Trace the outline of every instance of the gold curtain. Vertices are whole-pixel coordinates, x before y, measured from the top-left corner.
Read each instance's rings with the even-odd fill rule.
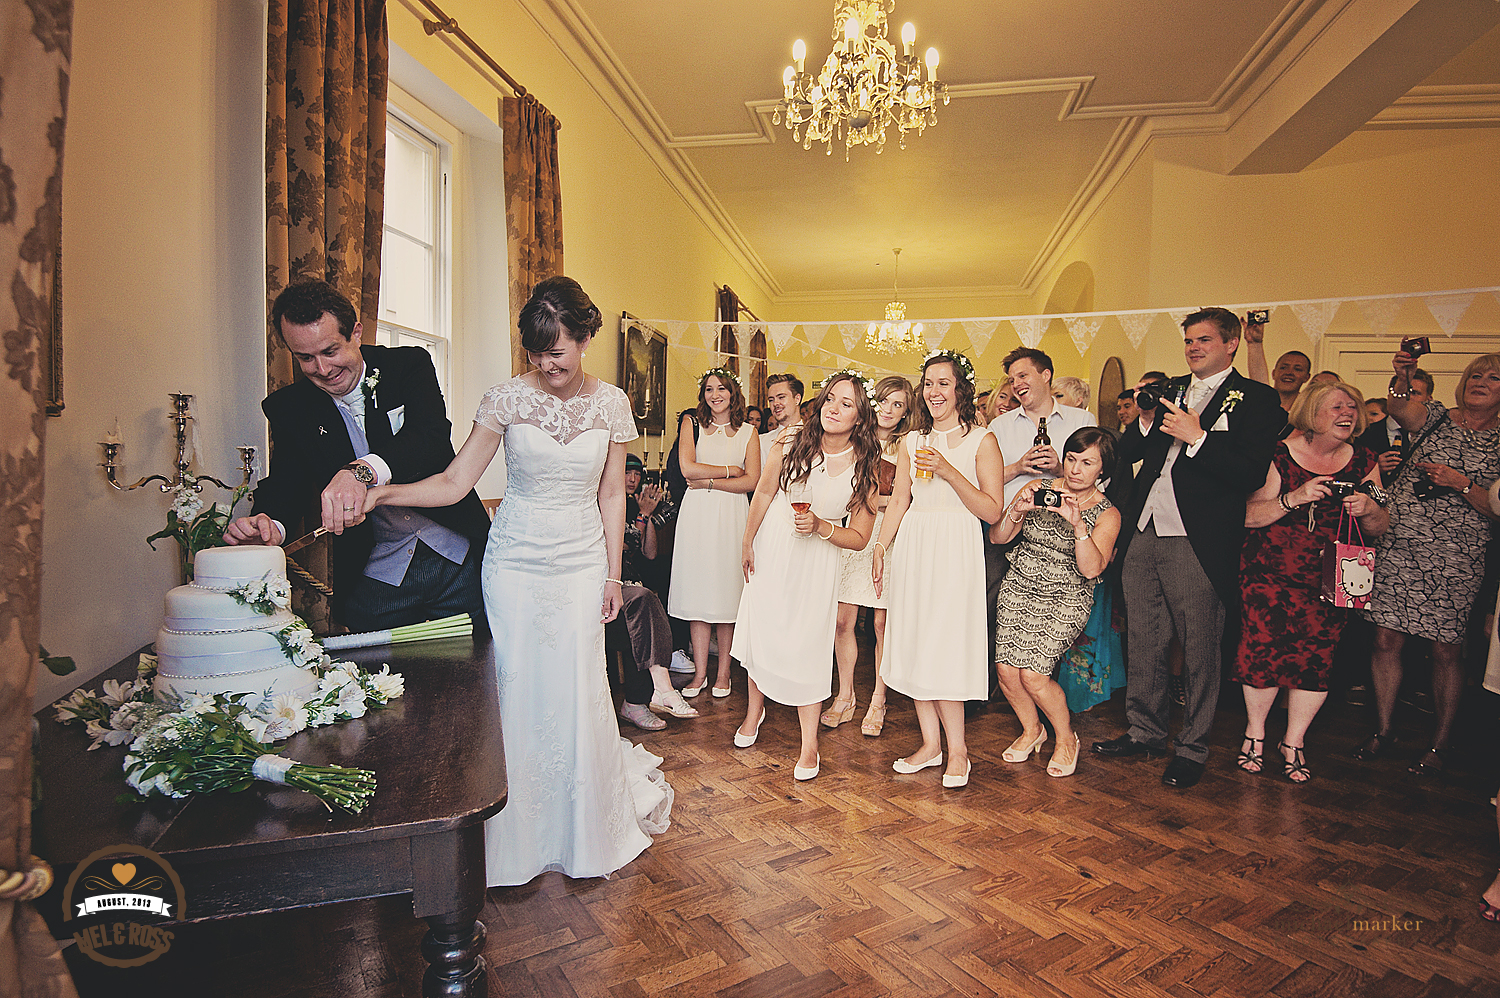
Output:
[[[6,365],[0,380],[0,880],[17,871],[26,873],[22,897],[41,886],[31,864],[31,715],[39,648],[41,551],[46,414],[40,355],[55,334],[51,304],[53,268],[60,242],[63,143],[71,56],[72,0],[0,0],[0,268],[10,270],[0,302],[0,318]],[[9,894],[0,896],[0,992],[31,995],[76,996],[56,942],[32,904]]]
[[[557,119],[530,95],[502,98],[502,124],[504,148],[504,173],[508,242],[510,329],[513,374],[525,373],[529,365],[520,341],[519,315],[534,286],[545,278],[563,273],[562,211],[559,179],[557,133],[561,127]]]
[[[315,277],[327,280],[359,306],[365,342],[373,342],[377,318],[383,221],[386,111],[389,52],[385,0],[270,0],[268,28],[266,155],[267,251],[267,303],[294,280]],[[267,330],[267,391],[290,384],[294,374],[292,359],[273,331]]]

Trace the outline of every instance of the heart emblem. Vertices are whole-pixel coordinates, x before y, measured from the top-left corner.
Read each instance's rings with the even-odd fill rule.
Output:
[[[112,866],[111,871],[116,880],[123,886],[128,886],[131,881],[135,876],[137,871],[136,866],[132,863],[117,863]]]

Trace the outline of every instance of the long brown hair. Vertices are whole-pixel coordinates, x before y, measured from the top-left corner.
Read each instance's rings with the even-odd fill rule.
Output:
[[[890,436],[885,445],[886,453],[896,453],[901,441],[912,426],[914,419],[913,412],[918,403],[914,389],[907,379],[898,375],[890,375],[881,379],[876,385],[874,391],[874,405],[877,407],[898,390],[906,394],[906,410],[901,419],[891,431]]]
[[[731,401],[729,409],[729,432],[736,433],[747,418],[747,407],[743,391],[734,375],[723,368],[714,368],[704,373],[700,378],[696,416],[699,426],[706,431],[713,424],[713,414],[706,401],[706,380],[711,376],[718,378],[731,393]]]
[[[968,374],[969,366],[954,357],[961,357],[950,350],[928,357],[923,366],[918,387],[921,403],[917,408],[914,429],[921,433],[932,433],[934,421],[928,409],[921,386],[928,368],[939,363],[949,364],[954,374],[958,414],[966,436],[968,431],[979,425],[979,419],[974,400],[975,394],[973,382]]]
[[[814,398],[812,418],[807,419],[789,446],[784,451],[778,487],[784,492],[793,484],[806,481],[815,465],[824,459],[822,449],[823,433],[821,411],[833,387],[842,382],[850,382],[856,397],[857,420],[850,434],[850,443],[855,449],[853,494],[846,509],[852,513],[861,504],[873,511],[873,499],[878,489],[878,463],[880,459],[880,444],[875,435],[876,416],[863,381],[851,372],[838,372],[829,378]]]

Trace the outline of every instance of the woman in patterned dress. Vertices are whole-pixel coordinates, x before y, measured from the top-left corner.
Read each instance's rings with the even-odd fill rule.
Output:
[[[853,679],[858,656],[855,628],[860,607],[871,607],[875,644],[875,685],[861,729],[866,736],[878,736],[882,731],[886,708],[886,689],[878,668],[883,650],[886,618],[886,601],[875,594],[871,577],[872,551],[880,531],[883,514],[893,491],[898,449],[911,421],[912,385],[903,377],[892,374],[875,385],[876,435],[882,449],[875,523],[865,547],[859,551],[843,551],[838,588],[838,612],[834,650],[838,676],[838,695],[820,720],[825,727],[834,728],[852,717],[856,707]]]
[[[1378,626],[1371,664],[1379,723],[1376,733],[1355,749],[1356,759],[1374,759],[1392,743],[1396,697],[1402,681],[1401,652],[1408,634],[1432,639],[1433,698],[1439,716],[1431,747],[1411,769],[1420,776],[1442,772],[1464,682],[1460,651],[1466,625],[1484,573],[1484,559],[1495,515],[1490,509],[1484,488],[1500,475],[1500,354],[1484,354],[1471,361],[1460,377],[1455,407],[1450,410],[1437,401],[1417,402],[1408,397],[1416,358],[1402,351],[1394,356],[1395,384],[1388,396],[1388,411],[1416,447],[1414,457],[1391,483],[1393,525],[1377,547],[1375,584],[1367,616]]]
[[[1244,772],[1262,772],[1266,721],[1280,689],[1287,688],[1288,729],[1280,744],[1286,780],[1300,784],[1312,778],[1303,753],[1306,731],[1326,699],[1334,653],[1350,613],[1321,599],[1323,550],[1337,539],[1341,519],[1354,516],[1365,539],[1384,534],[1389,522],[1387,511],[1366,491],[1336,498],[1329,483],[1370,482],[1370,491],[1379,497],[1380,475],[1376,453],[1354,442],[1365,426],[1364,400],[1357,389],[1342,383],[1309,385],[1295,400],[1288,417],[1293,432],[1278,444],[1264,485],[1247,499],[1246,535],[1241,558],[1241,634],[1233,679],[1242,684],[1248,720],[1237,764]]]
[[[1053,677],[1059,660],[1068,651],[1089,618],[1098,579],[1109,564],[1120,527],[1120,515],[1098,486],[1114,465],[1114,437],[1099,427],[1083,427],[1071,434],[1062,451],[1062,476],[1052,480],[1039,479],[1023,486],[1001,520],[990,528],[990,542],[1003,545],[1022,535],[997,598],[997,629],[994,658],[1001,688],[1023,726],[1022,734],[1001,755],[1006,762],[1021,763],[1040,750],[1048,735],[1039,715],[1044,712],[1056,732],[1057,743],[1047,769],[1048,776],[1065,777],[1076,771],[1080,740],[1072,728],[1065,694]],[[1038,506],[1037,493],[1044,489],[1057,493],[1061,506]]]

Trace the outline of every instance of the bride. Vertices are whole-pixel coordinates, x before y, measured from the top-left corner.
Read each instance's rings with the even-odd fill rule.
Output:
[[[469,438],[445,472],[415,483],[371,488],[363,511],[378,505],[445,506],[468,492],[505,441],[508,484],[490,531],[482,567],[484,598],[493,636],[509,790],[508,805],[486,824],[487,883],[492,886],[525,884],[541,872],[557,870],[571,877],[607,876],[637,857],[667,825],[674,792],[658,768],[662,759],[620,737],[606,677],[603,626],[620,611],[625,498],[625,443],[638,435],[624,392],[583,373],[584,350],[601,324],[601,314],[577,282],[559,275],[537,284],[519,318],[522,343],[535,370],[492,387],[482,399]]]

